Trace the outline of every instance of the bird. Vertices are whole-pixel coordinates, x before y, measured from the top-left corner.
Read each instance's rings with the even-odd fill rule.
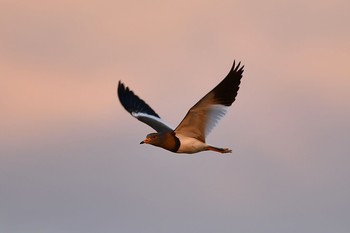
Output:
[[[157,132],[149,133],[146,137],[140,144],[148,144],[162,148],[175,153],[191,154],[204,151],[212,151],[222,153],[232,153],[232,149],[213,146],[206,143],[206,137],[222,117],[226,114],[227,110],[235,100],[239,89],[244,70],[244,65],[241,66],[241,61],[236,66],[234,61],[232,67],[227,75],[221,82],[202,98],[192,107],[190,108],[185,116],[178,126],[174,129],[164,122],[158,114],[143,100],[121,81],[118,84],[118,95],[121,105],[135,118],[153,128]]]

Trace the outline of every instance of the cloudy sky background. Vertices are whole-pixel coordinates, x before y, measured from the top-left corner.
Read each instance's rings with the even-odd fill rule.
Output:
[[[0,8],[0,232],[16,233],[145,232],[223,232],[346,233],[350,231],[350,145],[350,58],[349,1],[335,0],[329,1],[116,1],[13,1],[1,0]],[[187,110],[222,79],[230,69],[234,58],[246,66],[238,98],[228,113],[208,137],[208,142],[214,145],[233,148],[233,154],[225,155],[208,152],[188,156],[174,154],[158,148],[138,144],[152,129],[132,118],[120,105],[116,95],[117,82],[121,79],[153,107],[170,124],[175,126],[181,121]]]

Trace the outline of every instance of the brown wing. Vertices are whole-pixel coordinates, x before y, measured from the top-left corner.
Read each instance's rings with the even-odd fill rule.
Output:
[[[210,132],[216,124],[225,114],[228,107],[232,105],[238,92],[243,72],[244,65],[240,67],[240,61],[236,67],[234,62],[232,67],[230,71],[226,77],[212,90],[206,95],[189,110],[185,117],[177,127],[175,130],[176,133],[195,138],[205,143],[205,138]]]

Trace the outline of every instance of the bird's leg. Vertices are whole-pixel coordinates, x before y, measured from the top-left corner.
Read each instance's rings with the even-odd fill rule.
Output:
[[[210,146],[206,147],[206,150],[209,150],[221,153],[232,153],[232,150],[228,148],[221,148]]]

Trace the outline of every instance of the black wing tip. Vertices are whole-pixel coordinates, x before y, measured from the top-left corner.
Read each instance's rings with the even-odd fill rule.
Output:
[[[135,96],[139,98],[133,91],[120,80],[119,79],[118,86],[118,95],[120,99],[125,98],[127,98],[127,95],[131,95]]]
[[[132,93],[134,92],[130,90],[128,86],[127,86],[120,80],[119,79],[118,86],[118,93],[119,91],[122,92],[132,92]]]
[[[127,88],[121,80],[119,80],[118,85],[118,96],[121,97],[122,93],[126,91]]]
[[[234,59],[232,67],[230,71],[231,72],[237,72],[242,74],[244,71],[244,65],[241,66],[241,61],[239,61],[237,65],[236,64],[235,66],[236,62]]]
[[[119,79],[118,86],[118,94],[119,100],[122,105],[125,109],[127,111],[131,114],[134,112],[140,112],[149,114],[154,116],[160,118],[158,114],[143,100],[138,96],[128,87],[120,80]]]
[[[125,87],[124,83],[120,80],[118,82],[118,90],[120,88],[124,88]]]
[[[131,112],[127,108],[125,104],[125,102],[128,97],[129,94],[134,95],[134,94],[125,84],[120,81],[122,80],[119,80],[118,85],[118,91],[117,89],[119,99],[121,103],[128,112]]]
[[[242,65],[241,67],[241,62],[236,63],[235,59],[232,66],[232,67],[230,71],[227,75],[213,90],[215,97],[219,102],[218,103],[225,106],[231,106],[233,102],[234,102],[238,92],[241,81],[241,79],[243,76],[244,66]]]

